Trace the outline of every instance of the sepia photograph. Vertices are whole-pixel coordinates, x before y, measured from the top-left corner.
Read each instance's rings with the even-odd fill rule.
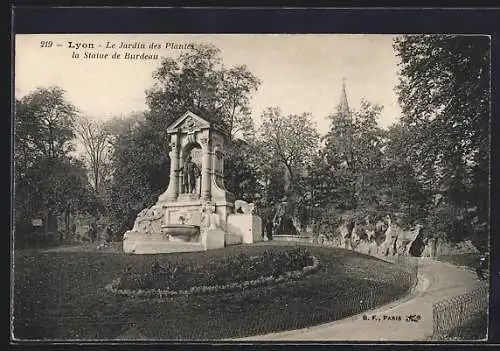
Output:
[[[491,37],[487,35],[425,34],[18,34],[14,35],[13,168],[11,291],[11,339],[15,341],[115,342],[138,341],[206,341],[248,342],[283,341],[455,342],[487,340],[489,306]]]

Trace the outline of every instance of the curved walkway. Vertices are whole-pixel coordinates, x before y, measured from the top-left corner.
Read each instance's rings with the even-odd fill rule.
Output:
[[[423,258],[419,262],[419,282],[414,290],[405,298],[371,311],[342,320],[304,329],[269,334],[244,338],[237,340],[256,341],[326,341],[330,340],[343,341],[421,341],[429,339],[432,335],[432,305],[437,302],[450,297],[460,295],[472,290],[485,282],[479,282],[474,273],[449,264]],[[405,319],[410,315],[420,315],[420,320],[416,322],[409,322]]]

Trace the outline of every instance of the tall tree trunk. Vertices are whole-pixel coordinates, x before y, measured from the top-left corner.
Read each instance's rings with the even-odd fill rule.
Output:
[[[71,210],[70,205],[68,205],[65,212],[65,229],[66,237],[68,237],[70,236],[70,232],[71,228],[70,229]]]

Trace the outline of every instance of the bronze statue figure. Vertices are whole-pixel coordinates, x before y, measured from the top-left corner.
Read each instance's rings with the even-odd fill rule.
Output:
[[[196,179],[201,176],[201,172],[197,165],[192,161],[192,156],[188,156],[184,165],[183,170],[183,187],[184,193],[193,193],[196,189]]]

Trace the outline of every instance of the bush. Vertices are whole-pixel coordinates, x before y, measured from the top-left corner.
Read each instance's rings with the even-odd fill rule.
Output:
[[[450,240],[451,242],[456,243],[464,239],[472,236],[472,230],[466,210],[453,205],[451,204],[443,203],[429,213],[426,222],[426,227],[433,236],[437,238],[445,238]]]
[[[321,211],[317,211],[316,215],[317,218],[314,223],[314,232],[316,236],[322,235],[331,240],[336,234],[335,232],[337,227],[342,223],[341,212],[334,208],[330,208]]]
[[[31,246],[35,246],[34,243],[35,242],[33,232],[33,228],[29,222],[21,220],[17,220],[15,223],[15,230],[14,234],[15,244],[16,248],[25,248]]]
[[[207,262],[203,265],[194,265],[187,262],[183,265],[156,261],[147,272],[133,272],[129,269],[123,274],[116,288],[120,290],[168,290],[173,291],[188,290],[193,287],[212,286],[221,286],[233,283],[240,283],[269,277],[278,278],[288,272],[298,271],[305,267],[313,264],[313,259],[306,248],[301,247],[286,251],[279,251],[272,249],[268,249],[258,256],[250,256],[243,253],[224,259],[215,259]]]

